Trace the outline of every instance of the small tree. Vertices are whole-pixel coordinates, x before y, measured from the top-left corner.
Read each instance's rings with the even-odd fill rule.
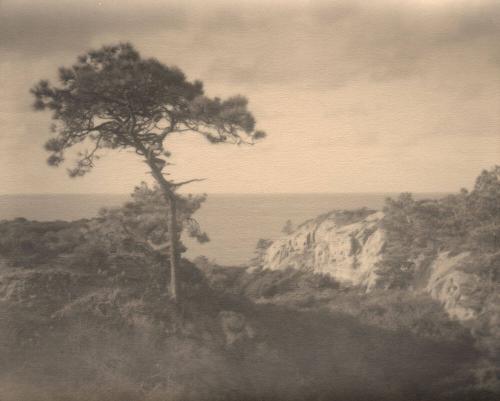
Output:
[[[164,201],[161,190],[157,187],[151,188],[144,182],[135,188],[131,196],[132,199],[120,207],[104,208],[99,211],[99,218],[94,225],[95,230],[91,230],[92,235],[97,237],[98,241],[107,242],[99,237],[105,237],[110,244],[123,253],[132,252],[136,249],[141,249],[152,252],[162,252],[169,249],[169,238],[168,227],[165,217],[168,213],[168,206]],[[176,197],[177,215],[176,227],[182,232],[202,243],[209,241],[208,235],[202,231],[198,223],[192,216],[201,206],[206,199],[206,195],[194,195],[182,196]],[[184,250],[183,244],[179,243],[180,252]]]
[[[80,56],[73,66],[59,69],[59,86],[54,86],[45,80],[40,81],[31,91],[35,98],[35,110],[51,109],[54,122],[52,126],[53,137],[44,146],[51,154],[48,160],[49,165],[58,166],[63,162],[66,149],[78,144],[85,146],[74,167],[68,170],[70,177],[82,176],[90,171],[103,148],[120,149],[133,149],[147,164],[153,177],[158,184],[169,207],[167,219],[171,273],[170,284],[170,296],[175,302],[178,296],[177,275],[179,256],[179,232],[176,214],[176,190],[181,186],[200,179],[177,182],[167,178],[164,172],[170,153],[166,150],[165,141],[175,133],[193,132],[203,136],[211,143],[253,144],[265,136],[264,132],[255,130],[255,119],[247,109],[247,99],[241,96],[230,97],[226,100],[205,97],[201,81],[189,82],[179,69],[167,67],[155,59],[145,59],[129,44],[120,44],[90,51]]]
[[[289,220],[287,220],[283,228],[282,229],[282,233],[286,235],[289,235],[293,233],[294,229],[294,227],[292,222],[289,218]]]
[[[483,170],[479,176],[476,179],[474,187],[468,197],[467,205],[472,217],[476,223],[481,222],[487,222],[492,223],[500,220],[500,166],[495,166],[489,170]]]

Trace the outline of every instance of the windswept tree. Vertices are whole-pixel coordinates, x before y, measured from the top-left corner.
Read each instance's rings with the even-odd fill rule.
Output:
[[[253,144],[265,136],[264,132],[255,129],[255,119],[247,108],[247,99],[238,95],[224,100],[205,96],[201,81],[189,82],[182,71],[174,67],[167,67],[154,58],[143,59],[131,44],[125,43],[90,51],[78,57],[77,62],[69,68],[59,68],[59,85],[52,85],[46,80],[40,81],[31,91],[35,98],[34,106],[36,110],[51,110],[54,123],[52,127],[53,137],[46,142],[45,149],[51,153],[47,163],[54,166],[60,165],[64,160],[66,150],[76,145],[83,146],[75,165],[67,171],[71,177],[83,176],[91,170],[102,149],[132,149],[148,166],[153,177],[161,189],[164,199],[168,205],[167,225],[169,234],[170,295],[173,300],[178,298],[177,275],[179,259],[179,231],[176,214],[176,190],[181,186],[199,179],[177,182],[167,178],[165,170],[170,155],[165,144],[173,134],[190,132],[202,135],[211,143]]]

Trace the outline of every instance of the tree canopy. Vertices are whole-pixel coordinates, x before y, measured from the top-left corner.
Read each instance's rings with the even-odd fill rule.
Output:
[[[415,200],[410,193],[402,194],[396,199],[387,199],[384,209],[385,216],[382,223],[387,239],[383,260],[377,266],[381,283],[390,287],[406,287],[410,285],[416,273],[419,258],[429,261],[433,259],[437,252],[444,251],[460,252],[465,251],[474,252],[481,263],[482,273],[498,278],[500,270],[499,258],[500,250],[500,166],[496,166],[489,170],[485,170],[477,177],[474,187],[470,192],[464,189],[456,194],[451,194],[439,199],[429,199]]]
[[[55,123],[52,127],[53,137],[46,142],[46,150],[50,152],[49,164],[57,166],[63,162],[65,150],[88,139],[93,143],[80,154],[75,166],[69,170],[70,176],[80,176],[90,171],[99,155],[99,150],[105,148],[133,148],[137,154],[145,157],[161,171],[167,163],[159,157],[168,157],[169,153],[164,150],[164,140],[173,133],[194,132],[202,135],[212,143],[252,143],[265,136],[264,132],[255,129],[255,119],[247,109],[248,100],[242,96],[236,96],[225,99],[205,97],[202,83],[198,81],[190,82],[181,70],[175,67],[167,67],[154,58],[143,59],[131,44],[125,43],[90,51],[78,57],[77,63],[68,68],[62,66],[59,70],[59,85],[55,86],[43,79],[31,90],[35,98],[34,108],[38,110],[51,109]]]
[[[105,237],[112,241],[116,247],[124,253],[138,247],[161,252],[168,247],[169,233],[165,217],[168,213],[168,206],[163,200],[161,190],[157,187],[151,188],[143,182],[135,188],[131,196],[132,200],[119,207],[100,209],[98,223],[96,225],[96,238]],[[202,243],[209,241],[208,235],[201,229],[197,221],[192,217],[206,199],[205,195],[189,195],[185,196],[177,196],[177,227],[191,237]]]

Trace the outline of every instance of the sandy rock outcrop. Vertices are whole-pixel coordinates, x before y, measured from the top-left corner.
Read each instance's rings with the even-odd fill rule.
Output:
[[[308,270],[320,273],[329,274],[340,282],[370,288],[375,284],[376,276],[374,269],[375,264],[380,260],[384,243],[384,234],[378,227],[380,221],[383,216],[382,212],[374,212],[365,217],[353,222],[347,222],[343,221],[341,212],[332,212],[319,218],[311,220],[303,224],[292,234],[274,241],[263,255],[262,263],[265,268],[274,269],[284,269],[289,267]]]
[[[377,281],[376,264],[382,260],[386,238],[380,223],[383,217],[383,212],[373,212],[348,218],[345,211],[334,211],[306,222],[300,226],[291,234],[273,241],[263,254],[260,261],[262,268],[275,270],[290,268],[300,269],[330,275],[342,284],[364,287],[368,292],[375,287]],[[481,304],[476,295],[483,284],[480,277],[463,269],[464,265],[471,262],[471,254],[464,252],[452,256],[449,252],[441,252],[425,268],[426,272],[420,272],[420,276],[426,277],[424,283],[413,286],[414,291],[423,291],[440,302],[451,316],[460,320],[467,320],[477,317],[481,310]]]
[[[476,317],[477,311],[474,307],[474,300],[473,296],[474,290],[481,286],[481,280],[477,275],[468,273],[462,270],[463,265],[468,261],[470,254],[465,252],[452,256],[447,252],[443,252],[438,255],[429,268],[430,274],[425,290],[435,299],[441,302],[450,315],[460,320],[467,320]]]

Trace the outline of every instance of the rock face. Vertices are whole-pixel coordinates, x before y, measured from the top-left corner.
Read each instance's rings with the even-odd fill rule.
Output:
[[[262,255],[261,264],[263,268],[276,270],[290,268],[302,269],[330,275],[342,284],[364,287],[368,292],[375,287],[377,279],[376,264],[382,259],[386,237],[380,223],[383,217],[383,212],[369,212],[356,216],[344,211],[335,211],[304,223],[291,234],[275,240]],[[474,274],[465,272],[462,268],[470,259],[470,255],[464,252],[453,256],[446,252],[441,252],[419,275],[425,277],[424,282],[414,286],[414,291],[424,291],[442,304],[451,316],[460,320],[467,320],[476,317],[479,311],[473,293],[481,284],[479,277]]]
[[[294,233],[273,242],[263,256],[263,267],[271,269],[282,269],[290,267],[298,269],[305,269],[320,273],[328,274],[343,283],[363,286],[370,288],[375,284],[376,276],[373,266],[380,260],[384,241],[384,233],[378,228],[378,224],[383,216],[382,212],[375,212],[354,221],[345,221],[343,212],[333,212],[315,219],[305,222]]]
[[[443,252],[438,255],[431,265],[429,269],[430,276],[425,289],[433,298],[439,301],[443,304],[449,315],[460,320],[467,320],[476,317],[476,311],[473,305],[474,301],[471,295],[471,291],[481,285],[479,277],[465,272],[460,269],[470,256],[468,252],[464,252],[454,256],[450,256],[448,252]]]

